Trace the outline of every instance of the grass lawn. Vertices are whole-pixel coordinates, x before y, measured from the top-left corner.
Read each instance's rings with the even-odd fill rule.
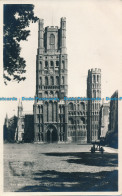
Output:
[[[105,192],[110,191],[118,191],[118,153],[106,153],[102,154],[98,152],[94,154],[90,154],[90,145],[52,144],[4,144],[4,191],[7,192],[79,192],[88,191],[86,192],[103,191]]]

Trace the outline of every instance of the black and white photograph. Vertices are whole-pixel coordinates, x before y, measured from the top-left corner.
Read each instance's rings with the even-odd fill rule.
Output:
[[[121,185],[121,139],[122,135],[120,127],[122,113],[120,109],[122,100],[122,6],[122,0],[71,0],[61,1],[55,0],[7,1],[4,0],[0,2],[0,25],[1,29],[0,48],[2,52],[0,58],[1,66],[0,75],[0,99],[1,117],[0,121],[1,129],[1,137],[0,141],[1,149],[1,195],[8,195],[14,193],[25,193],[32,192],[33,195],[59,195],[98,195],[122,195]]]

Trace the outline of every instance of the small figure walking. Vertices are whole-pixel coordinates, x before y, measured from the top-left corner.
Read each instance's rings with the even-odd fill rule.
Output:
[[[101,153],[102,155],[104,151],[103,147],[102,146],[100,149]]]
[[[91,146],[91,153],[95,153],[95,146],[94,144],[92,148]]]

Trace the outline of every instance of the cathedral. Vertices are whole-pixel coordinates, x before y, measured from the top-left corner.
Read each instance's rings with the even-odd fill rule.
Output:
[[[68,86],[67,82],[68,68],[68,59],[66,47],[66,18],[61,18],[60,23],[60,27],[54,26],[48,26],[44,29],[44,20],[40,19],[39,21],[38,36],[38,46],[36,62],[36,96],[40,98],[45,97],[58,97],[60,101],[35,101],[33,109],[34,113],[34,142],[68,142],[85,143],[90,142],[99,138],[99,119],[100,101],[78,101],[80,100],[72,101],[65,101],[64,98],[68,96]],[[87,86],[87,97],[92,98],[101,97],[101,69],[92,69],[88,71]]]
[[[28,115],[23,116],[22,113],[23,109],[21,103],[18,107],[18,118],[17,125],[15,133],[15,141],[20,141],[24,140],[24,143],[29,136],[29,142],[42,143],[51,143],[55,142],[62,143],[66,142],[69,143],[77,143],[82,144],[89,143],[96,140],[100,137],[99,119],[99,115],[101,104],[100,100],[91,101],[93,100],[74,100],[70,101],[63,98],[68,96],[68,84],[67,80],[68,72],[68,58],[66,46],[66,19],[64,16],[60,21],[60,27],[54,26],[50,26],[44,27],[44,20],[40,19],[38,23],[38,46],[36,60],[36,92],[35,97],[42,98],[58,98],[58,101],[54,100],[35,100],[33,107],[33,115]],[[87,83],[87,98],[101,98],[101,69],[96,68],[88,70]],[[28,135],[28,137],[24,136]]]

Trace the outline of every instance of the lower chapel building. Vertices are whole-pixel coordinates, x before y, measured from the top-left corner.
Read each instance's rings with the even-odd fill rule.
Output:
[[[39,19],[38,36],[38,46],[36,60],[36,97],[41,98],[47,97],[48,98],[52,98],[56,97],[59,98],[59,101],[35,101],[33,107],[33,115],[23,115],[23,108],[22,103],[19,103],[18,108],[18,112],[15,129],[15,133],[13,137],[13,141],[36,142],[41,142],[39,143],[48,142],[66,142],[87,143],[91,142],[100,138],[99,114],[101,105],[101,101],[82,101],[78,100],[72,101],[65,101],[63,97],[67,97],[68,93],[67,74],[68,76],[68,59],[66,47],[66,18],[61,18],[60,27],[54,26],[48,26],[44,29],[44,23],[43,19]],[[101,69],[96,68],[88,70],[87,85],[87,98],[94,98],[98,97],[101,98]],[[6,117],[5,123],[4,127],[8,128],[8,122],[11,120]]]

